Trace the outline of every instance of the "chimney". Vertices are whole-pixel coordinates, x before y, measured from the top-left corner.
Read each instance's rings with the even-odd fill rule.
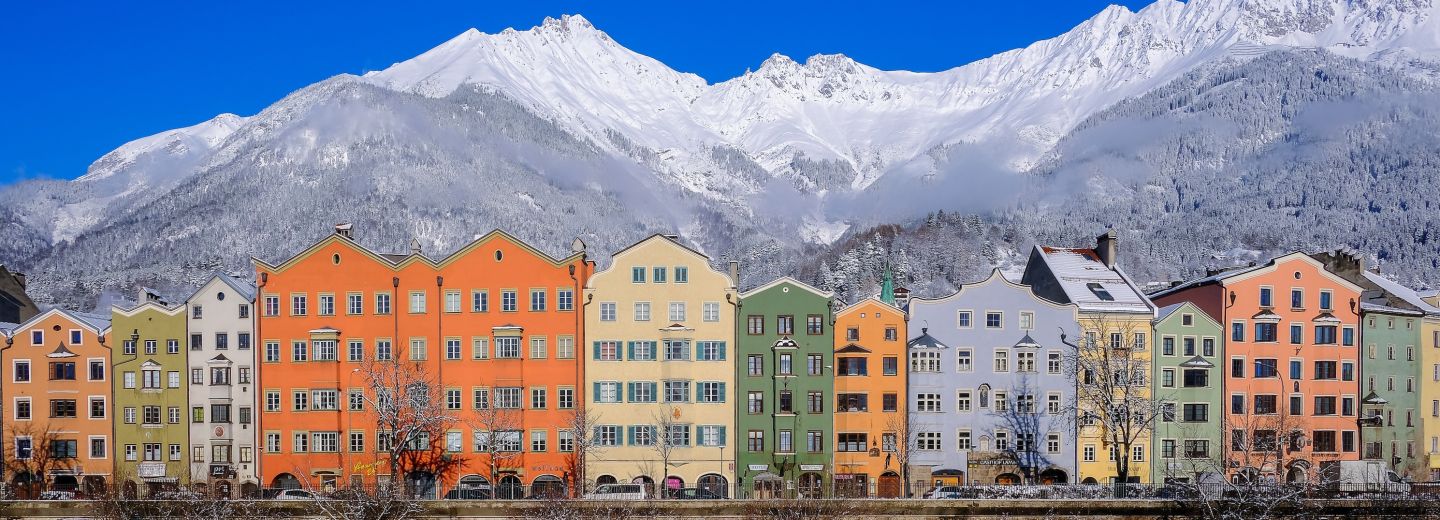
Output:
[[[733,285],[738,288],[740,286],[739,279],[739,262],[733,260],[728,263],[729,276],[731,277]]]
[[[1324,269],[1348,279],[1356,279],[1362,275],[1366,268],[1364,255],[1357,252],[1338,249],[1334,251],[1328,251],[1309,255],[1314,259],[1324,264]]]
[[[910,291],[906,288],[900,287],[894,289],[894,294],[896,306],[903,309],[907,306],[910,298]]]
[[[1101,262],[1108,268],[1114,268],[1118,261],[1118,246],[1117,233],[1111,229],[1096,238],[1097,244],[1095,251]]]
[[[664,237],[669,239],[673,241],[678,241],[680,235],[676,234],[662,234]]]
[[[353,240],[353,224],[349,222],[343,222],[335,225],[334,228],[335,233],[347,239]]]
[[[23,291],[26,287],[27,283],[27,279],[25,274],[18,272],[11,272],[12,276],[17,282]]]

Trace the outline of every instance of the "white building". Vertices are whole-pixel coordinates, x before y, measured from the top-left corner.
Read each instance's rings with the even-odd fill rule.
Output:
[[[233,496],[259,496],[259,484],[256,478],[256,372],[254,348],[254,307],[255,287],[253,283],[217,273],[187,300],[190,425],[192,480],[198,490],[202,484],[208,490]]]

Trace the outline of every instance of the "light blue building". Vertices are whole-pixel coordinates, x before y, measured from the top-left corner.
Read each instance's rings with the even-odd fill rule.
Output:
[[[1036,296],[1029,287],[1009,281],[997,269],[985,281],[964,285],[954,294],[936,299],[914,299],[909,304],[911,338],[908,347],[911,428],[916,437],[910,464],[931,469],[927,485],[1022,483],[1073,483],[1076,472],[1076,454],[1070,419],[1074,385],[1065,368],[1068,347],[1060,341],[1062,329],[1071,338],[1079,336],[1076,306],[1055,303]]]

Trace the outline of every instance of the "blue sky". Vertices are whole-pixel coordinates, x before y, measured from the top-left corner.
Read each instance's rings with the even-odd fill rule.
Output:
[[[295,2],[107,2],[103,3],[19,2],[0,8],[0,56],[5,72],[0,91],[0,184],[36,177],[74,178],[100,156],[131,139],[203,121],[225,111],[249,116],[294,90],[339,73],[364,73],[416,55],[472,27],[487,32],[535,26],[545,17],[579,12],[626,47],[713,82],[739,75],[776,51],[799,59],[818,53],[843,53],[876,68],[930,71],[947,69],[1063,32],[1115,2],[1137,10],[1148,1],[1069,0],[916,2],[781,2],[556,2],[552,1],[372,2],[361,0],[347,3]]]

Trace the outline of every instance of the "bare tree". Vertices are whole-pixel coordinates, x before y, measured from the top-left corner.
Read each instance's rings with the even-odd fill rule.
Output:
[[[23,482],[23,488],[14,491],[28,498],[37,498],[41,492],[49,491],[49,479],[56,472],[73,470],[77,459],[57,453],[57,442],[62,440],[58,430],[52,428],[47,424],[41,424],[34,421],[12,421],[6,426],[4,445],[8,447],[14,447],[14,453],[4,450],[9,456],[4,458],[3,465],[6,475],[13,481]]]
[[[661,470],[656,480],[659,491],[656,496],[663,496],[667,489],[670,465],[676,450],[689,444],[689,432],[676,427],[682,426],[678,419],[680,415],[679,409],[673,406],[665,406],[652,415],[650,447],[660,462]]]
[[[423,491],[423,484],[444,481],[446,476],[463,466],[461,451],[447,451],[446,434],[460,422],[455,413],[447,408],[436,374],[421,363],[389,360],[369,363],[362,367],[368,389],[363,396],[375,416],[379,445],[389,465],[391,477],[386,485],[389,489],[376,490],[383,494],[395,494],[403,483],[406,496],[414,496]],[[422,482],[420,478],[428,478],[431,482]]]
[[[1066,410],[1071,422],[1071,430],[1079,437],[1096,434],[1111,454],[1117,483],[1127,483],[1131,472],[1130,462],[1134,447],[1148,440],[1155,420],[1161,410],[1161,403],[1149,388],[1150,359],[1147,342],[1148,321],[1115,319],[1101,315],[1081,319],[1080,327],[1084,335],[1077,344],[1069,341],[1062,328],[1061,341],[1072,349],[1065,358],[1068,375],[1076,382],[1076,390]],[[1124,486],[1117,486],[1118,492],[1123,493]]]
[[[579,408],[570,413],[564,431],[570,438],[571,446],[565,457],[566,470],[572,478],[571,489],[575,498],[582,498],[588,487],[588,464],[590,457],[599,455],[603,448],[597,441],[594,431],[600,417],[587,408]],[[562,442],[561,450],[566,449]]]
[[[914,414],[901,412],[886,413],[886,432],[882,433],[882,448],[885,453],[886,460],[885,467],[889,467],[892,462],[897,466],[902,479],[903,496],[907,498],[912,497],[914,493],[912,487],[910,471],[910,463],[913,454],[917,447],[917,433],[914,426]]]
[[[1227,438],[1218,457],[1208,458],[1215,464],[1203,473],[1223,477],[1206,479],[1197,474],[1195,480],[1171,485],[1178,490],[1177,497],[1192,504],[1199,517],[1220,520],[1292,517],[1303,512],[1309,489],[1305,484],[1285,484],[1283,472],[1302,448],[1303,418],[1281,413],[1253,413],[1249,414],[1228,414],[1224,427]]]
[[[997,420],[998,426],[989,432],[992,438],[999,439],[998,429],[1006,432],[1012,437],[1005,446],[996,446],[996,452],[1005,460],[1012,463],[1020,472],[1024,484],[1034,484],[1040,471],[1052,464],[1051,460],[1038,446],[1050,430],[1036,406],[1036,391],[1030,384],[1028,377],[1024,377],[1017,388],[1012,388],[1003,403],[998,399],[991,413]]]
[[[474,450],[479,461],[486,469],[486,477],[494,490],[498,493],[503,494],[502,498],[518,498],[516,489],[502,488],[499,484],[503,469],[515,466],[522,457],[522,419],[519,401],[509,402],[518,396],[491,396],[500,400],[487,403],[474,414],[472,422],[476,430],[476,434]]]

